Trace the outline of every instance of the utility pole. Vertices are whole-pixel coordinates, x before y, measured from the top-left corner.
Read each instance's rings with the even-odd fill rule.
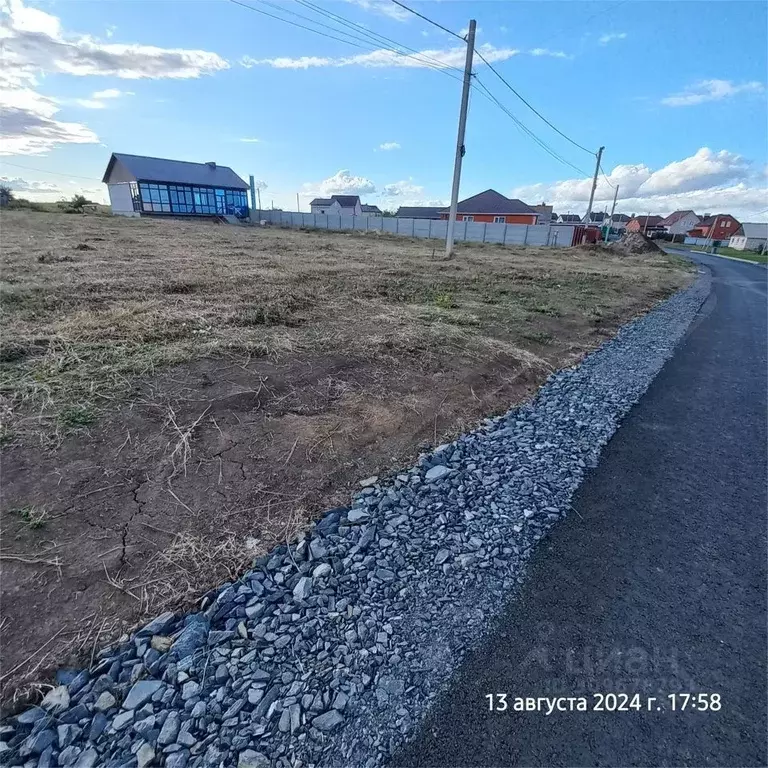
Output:
[[[612,226],[613,218],[617,201],[617,198],[619,189],[619,185],[616,185],[615,192],[611,212],[609,219],[608,227],[606,231],[606,236],[605,240],[608,241],[608,237]]]
[[[464,141],[468,108],[469,94],[471,82],[476,25],[476,20],[470,20],[467,38],[467,46],[464,75],[459,121],[452,187],[450,210],[447,229],[445,258],[451,258],[454,241],[454,233],[458,201],[462,161],[465,151]]]
[[[299,198],[299,194],[297,191],[296,195],[297,205],[297,211],[300,212],[300,205]]]
[[[251,206],[252,210],[256,209],[255,190],[255,183],[254,176],[250,174],[249,179]]]
[[[648,211],[646,218],[646,220],[644,224],[643,235],[646,236],[647,232],[648,222],[650,215],[650,211]]]
[[[588,207],[585,220],[585,225],[589,225],[597,182],[598,174],[600,168],[601,158],[605,147],[601,146],[598,151],[596,158],[596,165],[591,189]]]
[[[258,205],[258,210],[261,211],[261,203],[260,192],[260,188],[257,189]]]

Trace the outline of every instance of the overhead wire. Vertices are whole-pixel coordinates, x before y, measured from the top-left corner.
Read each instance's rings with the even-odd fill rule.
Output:
[[[599,168],[599,169],[603,176],[606,182],[611,188],[616,189],[616,185],[613,184],[603,169],[601,164],[600,163]]]
[[[535,142],[551,156],[562,164],[566,165],[575,170],[587,178],[591,178],[589,174],[563,157],[538,136],[508,109],[488,88],[479,78],[475,77],[475,83],[474,88],[498,107],[514,122],[521,131]]]
[[[371,40],[366,40],[343,30],[328,25],[268,2],[268,0],[256,0],[267,5],[289,13],[305,20],[312,24],[329,29],[337,33],[333,35],[277,15],[238,0],[229,0],[234,4],[247,9],[282,22],[333,40],[347,44],[370,53],[376,52],[371,47]],[[426,68],[433,69],[457,80],[461,79],[446,70],[446,66],[436,60],[434,64],[430,63],[429,57],[419,58],[411,54],[390,48],[385,48],[392,53],[413,59]],[[367,44],[363,45],[352,40],[362,41]],[[343,35],[349,39],[338,37],[338,35]],[[380,45],[378,41],[372,40],[376,45]]]
[[[102,180],[97,178],[80,176],[72,174],[46,170],[21,165],[3,160],[0,166],[4,166],[6,165],[24,170],[62,176],[62,177],[82,179],[92,181],[101,182]]]
[[[521,101],[553,130],[572,144],[578,148],[594,156],[595,152],[581,145],[559,129],[545,117],[518,92],[496,69],[483,55],[479,50],[475,50],[476,54],[514,95]]]
[[[396,5],[413,14],[445,32],[461,40],[465,41],[465,38],[458,34],[450,30],[426,16],[407,6],[398,0],[390,0]]]

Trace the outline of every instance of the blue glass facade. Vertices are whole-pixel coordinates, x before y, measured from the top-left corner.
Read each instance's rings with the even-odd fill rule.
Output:
[[[238,189],[210,187],[140,181],[130,184],[134,210],[149,213],[163,213],[187,215],[233,215],[242,218],[247,217],[249,212],[246,191]]]

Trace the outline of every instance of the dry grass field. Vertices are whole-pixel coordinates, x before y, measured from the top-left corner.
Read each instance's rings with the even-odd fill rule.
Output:
[[[0,385],[2,464],[2,693],[7,703],[58,664],[85,660],[101,644],[152,613],[191,605],[206,589],[238,574],[258,552],[297,533],[318,511],[345,502],[359,479],[410,465],[420,452],[529,397],[553,369],[573,364],[629,320],[689,281],[688,269],[668,255],[623,257],[609,251],[460,245],[453,260],[442,261],[440,243],[360,233],[341,234],[238,227],[200,222],[9,212],[0,217],[2,239]]]

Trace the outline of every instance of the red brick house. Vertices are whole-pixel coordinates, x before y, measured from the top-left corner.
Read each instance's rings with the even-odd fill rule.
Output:
[[[726,241],[731,237],[737,235],[741,229],[741,224],[733,216],[726,214],[719,214],[714,216],[705,216],[704,219],[687,233],[689,237],[700,238],[710,238],[715,241]]]
[[[626,226],[626,231],[631,232],[637,232],[644,233],[648,235],[661,229],[662,225],[663,217],[650,215],[652,216],[638,216],[631,219]]]
[[[457,221],[534,225],[538,223],[539,213],[518,199],[507,198],[494,190],[490,189],[459,202],[457,208]],[[440,218],[444,220],[449,218],[449,209],[440,210]],[[549,213],[546,218],[549,224]]]

